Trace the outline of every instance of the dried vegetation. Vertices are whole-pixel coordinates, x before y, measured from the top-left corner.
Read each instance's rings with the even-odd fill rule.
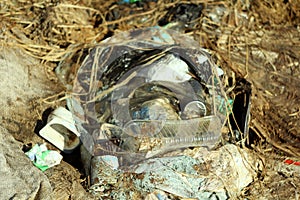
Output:
[[[49,63],[47,70],[52,71],[58,62],[62,60],[67,53],[77,51],[83,47],[87,47],[101,41],[117,32],[134,28],[154,26],[165,21],[175,20],[178,16],[166,13],[180,4],[203,4],[202,14],[195,18],[188,17],[183,19],[180,30],[184,30],[185,34],[191,35],[204,47],[210,50],[229,77],[244,77],[253,85],[250,128],[252,133],[257,137],[251,146],[263,157],[273,156],[278,159],[282,159],[288,156],[300,157],[300,26],[300,0],[242,0],[206,1],[202,0],[182,1],[159,0],[155,2],[146,0],[135,4],[121,4],[110,1],[70,0],[33,0],[29,1],[21,0],[3,0],[0,4],[1,45],[22,48],[28,55],[38,58],[43,62]],[[78,45],[75,49],[74,44]]]

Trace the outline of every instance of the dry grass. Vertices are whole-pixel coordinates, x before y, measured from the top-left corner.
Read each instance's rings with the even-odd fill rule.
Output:
[[[244,77],[253,84],[252,104],[250,128],[256,133],[259,139],[253,147],[264,156],[268,156],[270,152],[278,154],[300,157],[300,68],[299,64],[300,58],[300,0],[281,1],[271,0],[203,1],[205,0],[183,1],[160,0],[156,2],[143,3],[141,7],[134,4],[126,5],[117,4],[112,1],[106,1],[74,0],[33,0],[29,1],[21,0],[3,0],[0,4],[0,27],[0,44],[4,46],[10,46],[22,49],[30,56],[38,58],[43,62],[54,63],[52,69],[68,54],[79,50],[75,48],[69,48],[73,43],[87,47],[96,43],[116,32],[137,28],[147,27],[156,25],[158,21],[162,19],[169,9],[181,3],[203,3],[205,7],[202,16],[194,21],[192,29],[187,30],[186,34],[191,35],[204,47],[210,50],[229,77]],[[219,20],[213,20],[212,13],[220,13]],[[51,98],[46,100],[48,104],[52,102]]]
[[[300,156],[300,131],[299,127],[300,107],[299,97],[300,93],[300,72],[299,68],[300,42],[299,24],[300,20],[299,1],[290,1],[286,3],[275,1],[256,1],[250,2],[246,1],[233,3],[229,1],[192,1],[184,3],[204,3],[205,7],[202,17],[196,20],[193,29],[186,34],[192,35],[199,41],[201,45],[210,50],[218,59],[220,64],[226,71],[229,76],[234,72],[236,76],[244,77],[253,84],[253,99],[251,128],[262,138],[279,149],[291,155]],[[1,45],[11,46],[23,49],[29,55],[40,59],[44,62],[59,62],[68,54],[79,50],[75,48],[67,48],[72,44],[87,46],[99,42],[109,34],[129,29],[153,26],[165,15],[168,10],[179,3],[179,0],[174,2],[161,0],[156,3],[151,2],[140,7],[133,4],[129,5],[112,4],[112,1],[105,1],[96,4],[91,1],[64,1],[60,2],[54,1],[35,1],[29,2],[21,0],[17,1],[2,1],[1,6]],[[212,20],[211,15],[216,9],[223,10],[219,21]]]

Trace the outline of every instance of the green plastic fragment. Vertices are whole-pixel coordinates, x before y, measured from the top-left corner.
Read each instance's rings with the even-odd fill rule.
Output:
[[[62,157],[57,151],[49,150],[47,148],[45,144],[40,145],[36,144],[31,150],[25,153],[30,159],[36,167],[37,167],[42,171],[44,171],[51,167],[56,165],[59,164],[62,158]]]
[[[33,162],[35,166],[42,170],[43,171],[44,171],[49,168],[49,167],[45,161],[47,156],[50,152],[50,150],[46,150],[48,151],[38,152],[40,153],[36,155],[36,161]]]
[[[219,105],[218,110],[221,113],[225,115],[227,114],[225,113],[231,114],[232,110],[233,104],[234,101],[232,99],[228,99],[227,101],[222,97],[221,96],[217,96],[217,105]]]

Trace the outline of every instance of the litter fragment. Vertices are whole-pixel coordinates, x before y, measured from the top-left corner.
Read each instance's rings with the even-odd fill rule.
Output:
[[[169,199],[166,193],[162,191],[158,190],[155,190],[155,191],[151,193],[146,196],[145,200],[169,200]]]
[[[286,159],[284,162],[285,164],[292,165],[300,166],[300,161],[295,161],[290,159]]]
[[[189,2],[187,3],[181,3],[169,8],[168,11],[165,16],[160,19],[158,23],[161,26],[169,25],[171,22],[173,26],[175,22],[176,24],[177,22],[177,28],[175,29],[180,29],[187,30],[191,29],[196,22],[198,18],[202,15],[202,12],[204,8],[204,4],[197,4],[199,5]]]
[[[120,3],[135,3],[140,1],[142,0],[121,0]]]
[[[66,109],[62,107],[58,107],[58,108],[54,110],[52,114],[48,117],[48,122],[46,126],[39,131],[39,134],[48,141],[54,145],[58,148],[66,153],[72,152],[80,143],[79,135],[80,137],[80,135],[75,126],[75,123],[71,112]]]
[[[143,179],[141,180],[137,179],[133,180],[134,183],[139,190],[150,189],[158,189],[168,193],[173,194],[181,198],[214,199],[210,197],[223,200],[237,197],[244,187],[251,183],[256,174],[256,168],[259,164],[255,157],[247,151],[240,149],[234,145],[228,144],[217,150],[212,151],[208,151],[204,148],[197,148],[193,157],[185,156],[181,156],[157,158],[148,160],[142,163],[135,168],[135,173],[143,174]]]
[[[99,156],[100,160],[101,158],[103,162],[107,164],[107,165],[113,169],[118,169],[119,165],[118,162],[118,158],[114,156],[106,155],[104,156]]]
[[[32,147],[32,149],[25,153],[34,164],[37,167],[43,171],[47,170],[47,169],[59,164],[61,161],[63,157],[63,156],[58,153],[57,151],[49,150],[47,149],[46,144],[40,144],[42,145],[37,144],[36,145]]]
[[[251,183],[257,175],[257,171],[261,170],[262,162],[256,155],[246,149],[242,149],[232,144],[227,144],[216,150],[209,151],[205,148],[201,147],[197,147],[193,149],[187,149],[182,153],[185,155],[178,155],[173,152],[165,157],[153,158],[146,160],[132,168],[133,173],[125,172],[121,170],[114,170],[109,167],[97,156],[92,163],[92,186],[89,188],[91,193],[104,197],[108,193],[104,191],[110,191],[112,199],[134,199],[129,193],[133,191],[149,200],[190,199],[202,199],[200,200],[217,199],[221,200],[230,199],[235,199],[242,193],[243,189]]]

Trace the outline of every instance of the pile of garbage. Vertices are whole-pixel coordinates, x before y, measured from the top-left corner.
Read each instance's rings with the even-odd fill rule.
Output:
[[[206,146],[211,148],[221,140],[221,128],[226,117],[225,98],[219,77],[223,73],[211,61],[207,52],[196,45],[194,41],[173,31],[156,27],[118,34],[93,48],[85,59],[77,74],[72,92],[72,98],[68,99],[67,104],[74,116],[83,144],[91,155],[98,156],[110,154],[118,157],[121,166],[129,166],[151,157],[176,149],[194,146]]]
[[[3,199],[18,198],[34,198],[41,199],[51,193],[56,197],[70,199],[79,197],[74,182],[82,189],[82,196],[87,195],[83,187],[101,198],[129,199],[224,198],[236,196],[250,198],[283,199],[298,198],[300,141],[299,116],[299,25],[300,14],[297,1],[203,1],[199,2],[159,0],[134,0],[106,1],[101,4],[90,1],[25,1],[1,1],[1,34],[2,54],[0,61],[3,82],[1,123],[4,127],[1,139],[0,163],[3,174],[1,188]],[[244,144],[263,158],[263,170],[259,169],[259,159],[247,150]],[[46,119],[43,112],[42,120],[40,113],[50,105],[52,110],[60,106]],[[80,179],[80,160],[85,164],[86,178]],[[52,71],[56,68],[57,74],[68,90],[57,85],[57,78]],[[36,119],[43,122],[34,130],[40,137],[31,132]],[[151,27],[157,25],[164,26],[125,32],[134,28]],[[77,164],[70,167],[68,157],[72,157]],[[201,61],[204,57],[210,61],[206,68]],[[212,54],[213,62],[206,50],[199,48],[198,43]],[[163,28],[170,28],[186,35],[175,33]],[[252,117],[249,130],[250,104]],[[53,145],[44,145],[45,139]],[[253,83],[252,97],[250,103],[251,87]],[[196,41],[189,39],[187,35],[192,36]]]
[[[71,91],[71,95],[67,100],[67,107],[70,111],[60,107],[50,115],[47,125],[40,131],[40,135],[64,152],[69,153],[80,145],[81,153],[81,160],[84,165],[86,175],[91,178],[89,190],[93,195],[100,197],[109,197],[115,199],[124,199],[133,198],[137,196],[155,199],[169,199],[168,194],[175,197],[208,199],[214,197],[220,199],[225,199],[235,196],[252,181],[259,164],[248,152],[234,145],[222,143],[222,128],[229,125],[227,118],[232,111],[232,100],[228,99],[224,91],[221,80],[223,75],[223,70],[215,65],[207,51],[201,48],[190,38],[168,29],[157,27],[153,27],[120,33],[89,49],[84,60],[76,74],[74,85],[66,85]],[[68,65],[62,61],[56,71],[58,76],[62,82],[66,83],[65,76],[60,72],[68,70]],[[130,180],[126,178],[126,173],[130,173]],[[130,182],[134,182],[128,187],[124,186]]]

